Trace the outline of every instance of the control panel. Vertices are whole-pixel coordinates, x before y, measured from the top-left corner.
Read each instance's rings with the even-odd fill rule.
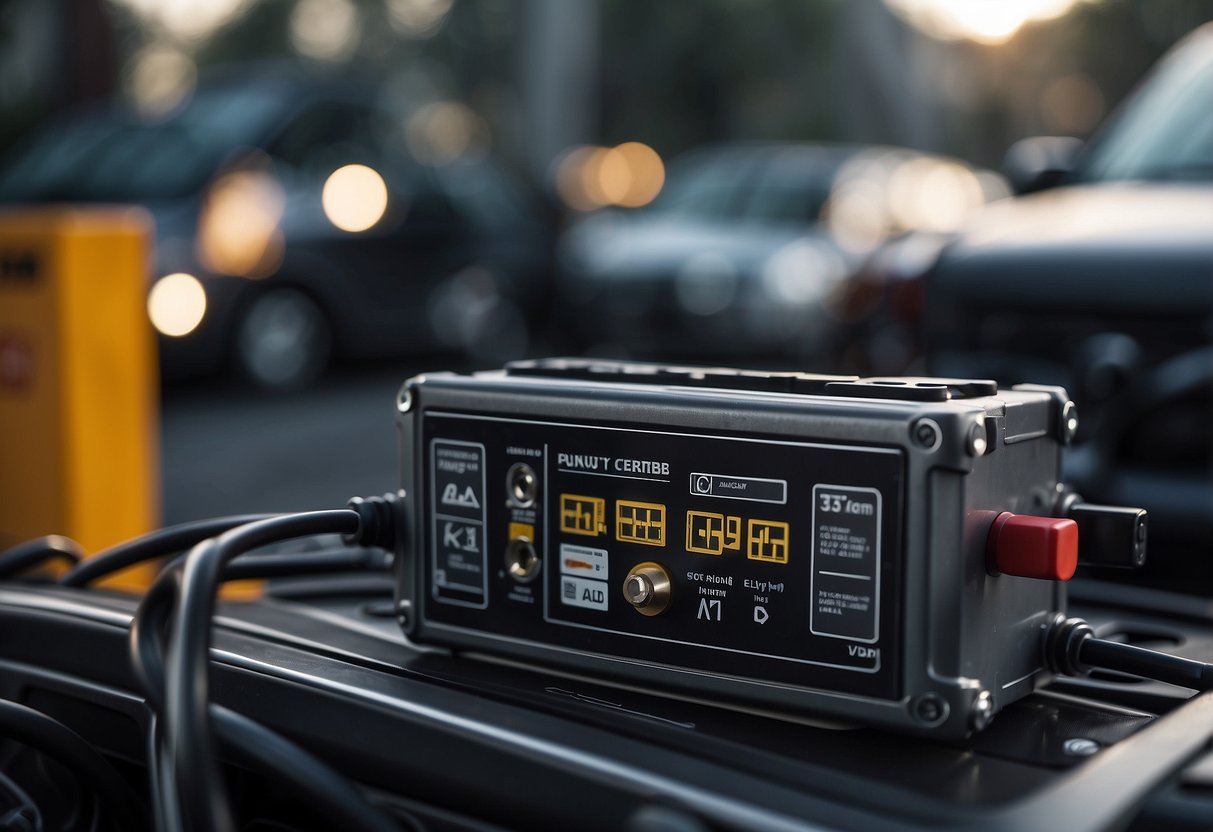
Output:
[[[407,635],[415,641],[538,664],[611,682],[744,707],[875,723],[954,737],[983,726],[997,709],[1049,677],[1040,650],[1044,627],[1064,608],[1061,584],[1075,569],[1074,521],[1047,516],[1059,493],[1060,449],[1072,431],[1072,406],[1058,388],[999,390],[992,381],[941,379],[871,379],[562,360],[517,363],[493,373],[428,375],[407,382],[399,399],[406,510],[411,533],[398,558],[398,608]]]
[[[540,420],[427,414],[422,430],[431,465],[428,621],[474,628],[490,607],[503,637],[537,639],[575,649],[592,633],[604,646],[642,661],[682,664],[699,669],[794,683],[808,666],[838,689],[896,696],[895,662],[882,660],[883,646],[896,640],[895,594],[881,594],[882,585],[896,585],[894,552],[898,551],[901,454],[893,448],[863,448],[635,428],[573,426]]]

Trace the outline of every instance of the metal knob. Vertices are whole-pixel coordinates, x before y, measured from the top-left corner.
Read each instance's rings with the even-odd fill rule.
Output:
[[[671,598],[671,582],[668,574],[662,566],[651,561],[635,565],[629,572],[623,584],[623,596],[639,612],[647,616],[659,615],[668,608]]]

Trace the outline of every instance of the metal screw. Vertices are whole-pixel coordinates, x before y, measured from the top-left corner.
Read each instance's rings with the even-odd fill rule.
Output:
[[[925,693],[914,702],[914,716],[925,724],[933,725],[943,721],[946,717],[948,712],[948,705],[936,693]]]
[[[405,385],[399,392],[396,404],[398,412],[402,413],[406,413],[410,411],[412,407],[412,395],[409,386]]]
[[[978,457],[983,456],[988,447],[988,442],[984,422],[976,422],[971,426],[968,437],[966,448],[968,452],[971,456]]]
[[[970,716],[972,731],[981,731],[990,723],[994,714],[994,705],[992,697],[989,691],[983,690],[978,695],[973,704]]]
[[[941,433],[938,424],[930,419],[919,419],[912,428],[912,436],[915,442],[922,447],[931,450],[936,449],[941,442]]]
[[[1063,407],[1061,416],[1062,420],[1062,438],[1063,444],[1069,445],[1076,435],[1078,428],[1078,420],[1077,407],[1073,401],[1067,401]]]
[[[1100,744],[1093,740],[1086,738],[1073,738],[1065,740],[1063,744],[1063,750],[1067,755],[1084,757],[1093,755],[1100,750]]]

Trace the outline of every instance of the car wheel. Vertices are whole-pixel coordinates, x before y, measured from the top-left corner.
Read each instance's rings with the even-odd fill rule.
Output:
[[[332,334],[330,324],[319,306],[306,293],[290,288],[276,288],[259,293],[246,307],[235,332],[234,358],[237,369],[252,384],[266,390],[298,389],[315,380],[327,366],[332,349]]]

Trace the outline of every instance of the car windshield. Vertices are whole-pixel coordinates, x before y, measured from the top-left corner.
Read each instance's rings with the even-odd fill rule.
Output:
[[[8,172],[0,181],[0,200],[13,201],[74,199],[81,200],[145,200],[181,197],[199,189],[234,149],[261,141],[267,125],[275,123],[284,104],[270,89],[236,89],[200,91],[183,111],[166,121],[151,123],[117,115],[84,117],[44,132],[8,165]]]
[[[829,195],[832,181],[843,155],[814,148],[788,147],[760,153],[709,155],[686,160],[680,165],[673,166],[665,188],[651,209],[654,213],[695,220],[746,220],[761,224],[812,224],[816,222]]]
[[[1077,174],[1079,181],[1134,180],[1213,180],[1213,29],[1205,28],[1177,50],[1162,64],[1153,78],[1117,119],[1103,137],[1093,144]]]

